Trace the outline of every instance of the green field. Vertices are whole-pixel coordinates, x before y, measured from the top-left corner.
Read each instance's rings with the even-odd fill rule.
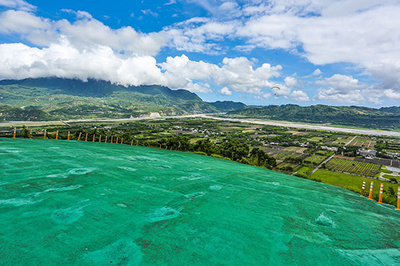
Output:
[[[307,175],[315,168],[308,167],[303,167],[297,171],[297,174],[303,175]]]
[[[296,158],[301,155],[300,154],[292,151],[288,151],[284,150],[272,156],[276,159],[279,160],[285,160],[287,158]]]
[[[322,138],[324,137],[311,137],[313,138],[309,138],[308,141],[313,142],[318,142],[324,139]]]
[[[310,163],[314,165],[318,165],[324,161],[327,157],[328,156],[323,156],[315,154],[314,154],[310,156],[306,158],[305,158],[304,162],[306,163]]]
[[[336,171],[350,173],[358,175],[373,177],[378,173],[381,167],[381,165],[374,164],[368,163],[360,162],[349,160],[334,158],[333,158],[326,164],[326,168],[332,171]]]
[[[390,204],[395,205],[397,201],[396,195],[389,193],[389,187],[391,187],[396,194],[397,192],[398,185],[387,182],[371,179],[354,175],[336,172],[332,172],[324,169],[320,169],[315,172],[309,179],[340,187],[359,193],[361,193],[361,190],[363,181],[366,181],[367,187],[366,185],[365,196],[369,195],[368,194],[370,182],[372,181],[374,182],[373,195],[374,200],[378,200],[379,187],[381,183],[384,183],[384,187],[383,202]]]

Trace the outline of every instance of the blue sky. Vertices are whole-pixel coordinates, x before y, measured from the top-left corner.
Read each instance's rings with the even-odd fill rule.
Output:
[[[400,105],[400,17],[400,1],[344,0],[331,1],[325,0],[276,0],[272,1],[254,0],[245,1],[223,0],[147,0],[131,1],[125,0],[113,2],[100,0],[94,1],[0,0],[0,79],[17,79],[53,76],[86,80],[90,78],[103,79],[125,85],[159,84],[175,89],[185,89],[195,92],[206,101],[225,100],[241,101],[250,104],[261,105],[295,103],[302,105],[322,104],[343,105],[358,105],[374,107]]]

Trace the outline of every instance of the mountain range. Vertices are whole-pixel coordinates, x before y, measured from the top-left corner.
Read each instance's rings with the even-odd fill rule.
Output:
[[[75,79],[49,78],[39,78],[35,79],[11,80],[0,81],[0,121],[41,120],[96,118],[125,118],[143,116],[157,111],[160,115],[177,115],[201,113],[218,113],[247,108],[246,104],[227,101],[211,103],[205,102],[197,94],[184,90],[172,90],[166,87],[157,85],[135,86],[124,86],[101,80],[90,79],[86,81]]]
[[[169,115],[178,115],[202,113],[225,113],[229,117],[254,118],[288,121],[363,127],[369,128],[392,129],[400,129],[400,107],[391,107],[373,108],[354,106],[332,106],[324,105],[302,106],[293,104],[261,106],[248,106],[244,103],[228,101],[206,102],[194,93],[184,90],[173,90],[163,86],[156,85],[134,86],[124,86],[111,83],[107,81],[90,79],[86,81],[75,79],[51,78],[38,78],[34,79],[12,80],[0,80],[0,122],[9,121],[30,121],[109,118],[125,118],[145,116],[154,113],[158,113],[162,116]]]
[[[302,122],[339,125],[384,129],[396,129],[400,128],[400,107],[383,107],[378,109],[374,108],[354,106],[332,106],[324,105],[302,106],[292,104],[280,105],[272,105],[261,107],[250,107],[243,110],[237,110],[226,113],[228,116],[233,117],[254,118],[298,122]]]

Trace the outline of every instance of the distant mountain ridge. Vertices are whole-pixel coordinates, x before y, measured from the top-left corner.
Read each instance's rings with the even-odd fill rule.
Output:
[[[135,117],[153,112],[158,112],[162,115],[176,115],[202,113],[216,113],[235,110],[235,103],[231,102],[225,104],[221,102],[217,104],[204,102],[198,95],[186,90],[173,90],[163,86],[155,85],[131,86],[126,87],[121,85],[111,83],[107,81],[90,79],[86,81],[75,79],[53,78],[31,78],[20,80],[0,80],[0,121],[19,120],[40,120],[63,119],[92,118],[124,118]],[[237,103],[240,108],[245,104]]]
[[[369,128],[396,129],[400,128],[400,107],[385,107],[378,109],[366,107],[350,106],[332,106],[324,105],[302,106],[291,104],[285,105],[273,105],[261,107],[250,107],[243,110],[239,110],[228,112],[227,115],[233,117],[260,118],[265,119],[286,121],[299,122],[322,123],[326,123],[340,125],[364,127]]]
[[[222,112],[226,112],[238,110],[242,110],[247,108],[248,106],[245,104],[240,102],[226,101],[218,101],[214,102],[210,102],[210,104],[214,106],[219,110]]]
[[[185,100],[192,100],[197,101],[202,99],[197,95],[189,91],[181,89],[177,90],[172,90],[166,87],[157,85],[127,86],[129,87],[113,84],[107,81],[101,80],[90,79],[87,81],[83,81],[76,79],[48,78],[39,78],[35,79],[29,78],[30,79],[16,80],[4,80],[0,81],[0,85],[18,85],[30,87],[43,87],[51,89],[57,89],[69,94],[79,96],[104,97],[111,95],[114,92],[122,89],[135,92],[152,95],[159,93],[165,95],[170,98],[179,98]]]

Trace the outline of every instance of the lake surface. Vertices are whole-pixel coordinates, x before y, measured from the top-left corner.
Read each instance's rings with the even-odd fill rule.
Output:
[[[400,212],[394,210],[394,206],[379,205],[346,190],[264,169],[194,154],[125,145],[70,141],[15,139],[0,138],[0,265],[9,265],[352,265],[400,265]]]

